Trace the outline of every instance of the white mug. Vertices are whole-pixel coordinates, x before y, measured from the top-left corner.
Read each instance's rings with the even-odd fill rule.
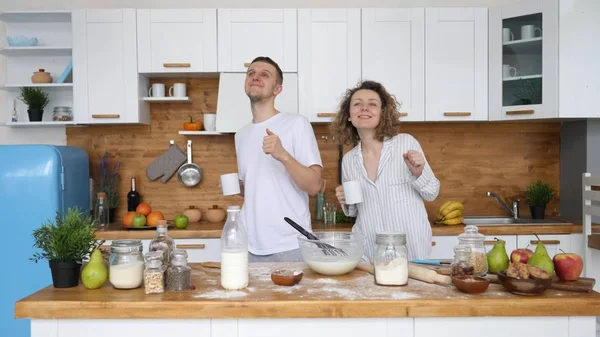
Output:
[[[523,25],[521,28],[521,39],[531,39],[536,37],[535,34],[536,30],[537,32],[538,30],[541,37],[542,32],[540,28],[536,27],[533,25]]]
[[[215,131],[216,129],[216,114],[212,114],[204,113],[203,116],[204,127],[206,131]]]
[[[168,92],[170,97],[186,97],[186,84],[184,83],[174,83],[174,85],[170,87]]]
[[[503,42],[508,42],[514,40],[514,35],[510,29],[511,28],[503,28],[502,35],[503,33]]]
[[[516,68],[512,67],[511,66],[507,64],[503,64],[502,72],[503,74],[503,78],[517,77],[517,72]],[[514,74],[511,74],[512,71],[514,71]]]
[[[354,204],[361,203],[363,200],[362,189],[361,191],[360,181],[356,180],[354,181],[348,181],[343,183],[343,187],[344,193],[345,203],[349,205]]]
[[[240,185],[239,180],[238,173],[228,173],[230,174],[225,174],[220,176],[221,185],[222,191],[224,196],[239,194],[241,193],[240,190]]]
[[[165,85],[161,83],[156,83],[152,85],[152,86],[149,90],[148,95],[151,97],[165,97]]]

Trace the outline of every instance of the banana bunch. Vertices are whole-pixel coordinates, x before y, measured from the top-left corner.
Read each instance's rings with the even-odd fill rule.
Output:
[[[437,219],[435,223],[439,224],[452,225],[458,225],[463,223],[464,219],[462,214],[464,207],[462,203],[457,201],[446,201],[439,209]]]

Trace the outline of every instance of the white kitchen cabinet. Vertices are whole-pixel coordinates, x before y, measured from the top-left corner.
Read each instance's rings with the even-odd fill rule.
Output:
[[[72,17],[73,27],[73,76],[74,110],[78,112],[75,116],[76,123],[89,124],[116,124],[135,123],[150,124],[150,113],[148,104],[137,99],[146,92],[148,83],[146,79],[138,76],[137,68],[136,33],[136,14],[134,9],[94,9],[73,11]]]
[[[425,121],[425,89],[424,85],[425,75],[425,10],[421,8],[364,8],[362,12],[362,79],[381,82],[390,93],[396,96],[399,105],[398,109],[401,121]]]
[[[188,263],[195,263],[211,261],[212,262],[220,262],[220,238],[211,238],[209,239],[174,239],[176,248],[186,250],[188,254]]]
[[[433,246],[429,259],[454,259],[454,248],[459,242],[457,236],[432,236]],[[517,248],[517,235],[486,235],[485,238],[484,245],[487,253],[491,250],[496,242],[495,238],[505,241],[505,249],[509,258],[512,251]]]
[[[548,252],[548,254],[551,259],[558,253],[560,253],[559,249],[569,253],[571,249],[571,234],[563,234],[561,235],[538,235],[540,240],[543,242]],[[535,252],[537,245],[538,240],[535,235],[518,235],[518,248],[524,248],[528,246],[528,248]]]
[[[348,88],[354,87],[361,80],[361,9],[298,9],[298,66],[299,88],[299,110],[312,122],[330,122],[334,117],[343,96]]]
[[[283,72],[296,72],[298,68],[298,62],[297,9],[218,9],[218,66],[219,72],[245,72],[247,64],[259,56],[267,56],[274,60],[279,65]]]
[[[140,73],[178,73],[201,72],[217,72],[217,9],[138,9],[137,14],[137,29],[138,69]]]
[[[425,73],[426,121],[471,121],[488,120],[488,23],[487,8],[425,8]]]

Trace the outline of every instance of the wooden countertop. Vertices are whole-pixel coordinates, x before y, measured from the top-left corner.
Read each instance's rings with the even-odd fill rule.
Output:
[[[528,225],[518,226],[514,225],[478,226],[481,233],[487,235],[516,235],[547,234],[559,234],[582,233],[581,220],[572,220],[564,218],[557,218],[563,221],[568,221],[563,225]],[[213,238],[220,238],[224,223],[211,223],[206,221],[202,221],[197,223],[190,223],[186,229],[179,229],[173,226],[169,227],[168,234],[175,239],[190,239]],[[107,228],[99,229],[96,233],[96,237],[100,240],[129,239],[150,239],[154,238],[156,234],[155,229],[151,227],[143,229],[132,229],[124,228],[120,222],[110,224]],[[464,232],[464,226],[460,225],[456,226],[432,225],[432,231],[434,236],[455,236]],[[337,224],[333,227],[327,227],[321,222],[315,222],[313,225],[313,231],[317,232],[322,231],[350,231],[353,225],[348,223]],[[600,232],[600,225],[594,225],[593,232]]]
[[[62,318],[236,318],[338,318],[361,317],[446,317],[471,316],[600,316],[600,293],[582,293],[548,290],[541,296],[528,297],[509,294],[500,284],[491,284],[485,293],[472,295],[463,293],[450,286],[440,286],[409,279],[409,285],[402,287],[384,287],[375,285],[373,275],[356,270],[347,275],[335,277],[322,276],[313,272],[303,263],[261,263],[250,265],[250,280],[248,288],[237,291],[225,291],[220,286],[220,270],[205,268],[192,263],[192,282],[194,290],[145,295],[143,288],[131,290],[115,290],[108,281],[101,289],[87,290],[81,285],[75,288],[57,289],[50,286],[16,302],[15,318],[57,319]],[[276,286],[270,279],[270,272],[283,267],[304,270],[304,277],[300,283],[293,287]]]

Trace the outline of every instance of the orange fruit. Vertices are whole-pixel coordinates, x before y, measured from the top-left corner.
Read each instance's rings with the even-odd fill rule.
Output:
[[[137,206],[136,211],[136,212],[144,215],[147,216],[152,212],[151,206],[147,203],[141,203]]]
[[[129,212],[124,216],[123,221],[124,226],[132,226],[133,222],[133,219],[136,213],[137,212]]]
[[[160,211],[152,211],[147,217],[147,225],[150,226],[155,226],[157,225],[159,220],[165,220],[164,216],[163,215]]]

